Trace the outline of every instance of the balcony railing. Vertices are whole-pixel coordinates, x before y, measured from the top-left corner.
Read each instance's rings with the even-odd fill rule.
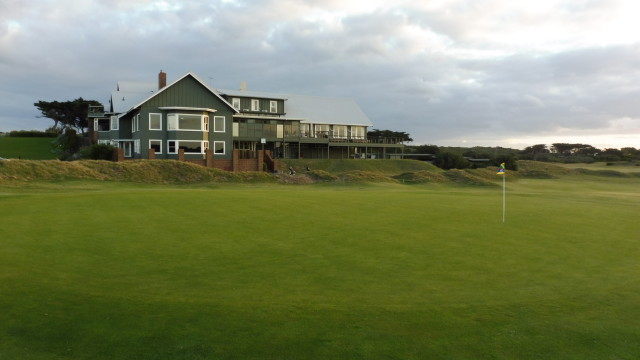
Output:
[[[104,106],[100,106],[90,105],[88,109],[88,117],[94,118],[95,117],[105,117]]]
[[[387,144],[392,145],[403,144],[404,142],[402,138],[373,137],[355,136],[336,135],[331,131],[323,131],[307,132],[301,131],[301,138],[316,139],[328,139],[329,142],[345,142],[356,143],[379,144]]]

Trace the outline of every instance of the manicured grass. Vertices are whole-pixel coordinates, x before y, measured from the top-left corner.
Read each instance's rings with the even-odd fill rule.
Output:
[[[51,148],[51,142],[55,139],[51,138],[39,138],[35,137],[31,138],[7,137],[0,137],[0,157],[14,159],[47,160],[56,158],[56,154],[52,153]]]
[[[82,182],[64,182],[0,188],[0,310],[0,358],[61,359],[634,359],[640,357],[640,239],[638,179],[574,177],[549,180],[523,180],[508,184],[507,221],[501,222],[501,188],[495,187],[372,185],[332,186],[221,185],[181,187]]]

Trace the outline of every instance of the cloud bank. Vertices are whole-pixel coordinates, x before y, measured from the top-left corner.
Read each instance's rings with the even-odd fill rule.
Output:
[[[172,81],[190,70],[219,88],[236,88],[245,79],[250,90],[353,97],[378,128],[409,132],[417,144],[523,147],[539,143],[582,142],[601,147],[640,146],[640,33],[635,17],[640,11],[640,3],[629,1],[526,1],[484,0],[480,1],[442,0],[420,4],[413,1],[282,0],[260,1],[224,0],[209,1],[93,0],[24,1],[6,0],[0,4],[0,131],[49,127],[52,121],[39,118],[33,103],[39,100],[70,100],[80,97],[106,102],[118,80],[153,81],[162,68]]]

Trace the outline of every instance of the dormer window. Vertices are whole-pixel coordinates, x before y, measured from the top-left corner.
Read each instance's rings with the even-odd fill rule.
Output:
[[[270,100],[270,112],[273,113],[277,113],[277,101],[272,100],[271,102]]]
[[[251,102],[251,111],[260,111],[260,104],[258,99],[252,99]]]
[[[232,107],[237,110],[240,110],[240,98],[232,98]]]

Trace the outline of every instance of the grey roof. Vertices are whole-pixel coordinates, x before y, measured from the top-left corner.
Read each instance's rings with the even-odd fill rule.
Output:
[[[112,102],[115,113],[123,113],[119,116],[123,116],[135,108],[139,107],[156,95],[164,91],[188,76],[190,76],[200,83],[209,91],[217,97],[231,109],[236,112],[239,112],[221,96],[219,92],[209,86],[194,74],[190,72],[184,75],[170,84],[157,91],[151,90],[136,92],[132,92],[118,91],[112,92]],[[119,89],[121,84],[140,84],[136,83],[119,82]],[[143,89],[145,88],[141,86],[139,87],[135,86],[132,88]],[[120,97],[114,98],[114,94]]]
[[[118,113],[122,113],[128,111],[143,100],[149,97],[155,93],[149,90],[143,92],[125,91],[113,91],[111,94],[111,100],[113,108],[113,112]]]
[[[346,125],[373,126],[371,121],[353,99],[340,97],[329,97],[289,94],[283,94],[251,91],[229,90],[225,90],[219,89],[220,93],[230,96],[262,98],[279,99],[285,99],[285,109],[287,118],[303,119],[303,123]]]

